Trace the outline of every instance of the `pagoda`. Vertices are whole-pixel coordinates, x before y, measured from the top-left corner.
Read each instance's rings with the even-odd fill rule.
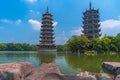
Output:
[[[46,13],[41,16],[43,16],[42,20],[41,33],[39,47],[39,52],[53,52],[57,51],[56,47],[54,43],[54,37],[55,39],[54,34],[54,29],[52,15],[49,13],[48,8],[47,6],[47,10]]]
[[[89,9],[84,12],[83,15],[83,27],[82,25],[83,30],[82,31],[85,36],[89,39],[92,39],[94,37],[100,37],[101,36],[100,31],[101,31],[100,27],[100,23],[98,22],[100,22],[99,15],[99,9],[95,10],[96,9],[92,8],[92,5],[90,1],[89,8]]]

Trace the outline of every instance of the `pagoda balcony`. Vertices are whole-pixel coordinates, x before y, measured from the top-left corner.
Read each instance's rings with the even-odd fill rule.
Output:
[[[44,42],[46,43],[42,43],[39,45],[51,46],[55,46],[55,44],[51,43],[50,43]]]
[[[41,26],[42,30],[44,28],[54,28],[54,26],[50,25],[43,25]]]
[[[49,13],[47,13],[43,14],[43,18],[45,16],[53,17],[51,16],[54,16]]]
[[[52,26],[53,22],[51,21],[42,21],[42,24],[51,24]]]
[[[96,12],[88,12],[83,14],[85,16],[95,16],[100,14]]]
[[[51,43],[51,44],[55,42],[53,41],[49,40],[51,41],[46,40],[44,41],[42,40],[39,42],[44,43]]]
[[[42,25],[47,26],[51,26],[54,25],[50,23],[50,24],[47,23]]]
[[[49,32],[51,33],[47,32],[45,32],[43,33],[42,31],[41,35],[54,35],[54,33],[53,33]]]
[[[48,16],[44,16],[43,18],[47,18],[51,19],[53,17]]]
[[[42,23],[43,25],[48,24],[52,25],[53,24],[50,20],[50,22],[43,21]]]
[[[40,40],[41,43],[46,43],[44,42],[49,43],[54,43],[56,41],[50,40]]]
[[[53,26],[41,26],[43,30],[44,29],[53,29]]]
[[[55,37],[51,36],[40,36],[41,39],[49,38],[50,39],[55,39]]]
[[[47,33],[45,34],[51,33],[55,34],[54,33],[53,31],[45,31],[47,30],[40,32],[42,33]]]
[[[52,20],[48,19],[44,19],[43,22],[52,22]]]
[[[53,19],[51,18],[45,18],[47,17],[41,19],[44,21],[44,20],[48,20],[53,21]]]
[[[54,30],[50,28],[42,28],[41,31],[52,31],[53,33]]]
[[[101,30],[97,28],[86,28],[83,30],[88,31],[95,31],[100,32]]]

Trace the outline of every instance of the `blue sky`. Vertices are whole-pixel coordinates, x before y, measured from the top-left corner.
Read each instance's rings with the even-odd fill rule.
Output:
[[[48,5],[49,9],[49,12],[53,14],[54,23],[55,27],[55,35],[56,39],[55,40],[56,44],[63,44],[73,35],[81,35],[82,15],[83,17],[82,12],[89,8],[89,4],[90,0],[1,0],[0,3],[0,43],[8,43],[12,42],[17,43],[24,43],[37,44],[39,43],[40,29],[42,14],[46,12],[46,8]],[[101,32],[103,37],[106,33],[106,35],[110,35],[113,36],[120,32],[120,10],[119,8],[120,0],[91,0],[92,4],[92,6],[96,9],[100,8],[100,15],[101,27],[102,31]]]

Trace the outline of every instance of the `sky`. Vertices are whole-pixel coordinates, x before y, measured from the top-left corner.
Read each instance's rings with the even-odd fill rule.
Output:
[[[35,44],[39,44],[40,28],[41,23],[42,19],[42,14],[46,12],[46,9],[48,5],[49,11],[52,15],[53,15],[55,35],[55,42],[57,45],[60,44],[65,44],[67,40],[71,38],[71,36],[76,35],[81,35],[82,33],[81,31],[82,27],[80,27],[84,24],[82,24],[83,18],[82,20],[83,15],[82,13],[88,9],[89,9],[89,5],[90,1],[92,2],[92,7],[96,8],[94,9],[99,9],[100,16],[101,30],[102,36],[106,35],[113,36],[118,35],[116,34],[120,33],[120,10],[119,8],[120,0],[4,0],[0,0],[0,43],[24,43]]]

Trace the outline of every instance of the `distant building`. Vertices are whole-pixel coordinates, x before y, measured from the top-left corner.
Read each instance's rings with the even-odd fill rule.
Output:
[[[100,27],[100,23],[98,22],[100,22],[99,15],[99,9],[95,10],[96,9],[92,8],[92,5],[90,1],[89,8],[89,9],[84,12],[83,15],[83,27],[82,25],[83,30],[82,31],[85,36],[89,39],[92,39],[94,37],[100,37],[101,36],[100,31],[101,31]]]
[[[55,44],[54,43],[54,31],[53,27],[54,29],[52,16],[49,12],[47,7],[47,10],[45,14],[43,14],[42,22],[41,31],[40,42],[39,47],[39,51],[44,52],[45,51],[46,52],[57,51],[56,48]]]

